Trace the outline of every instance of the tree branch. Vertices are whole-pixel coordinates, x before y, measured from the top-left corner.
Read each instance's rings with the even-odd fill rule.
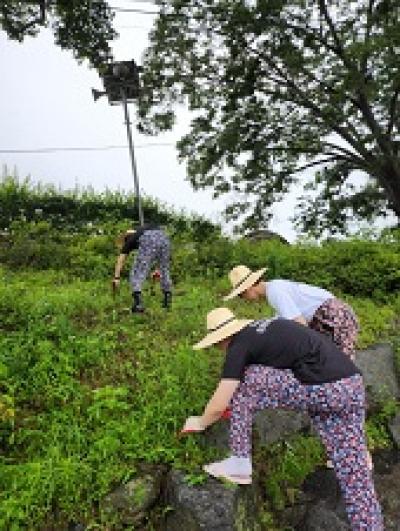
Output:
[[[396,122],[396,117],[398,109],[397,107],[399,95],[400,93],[400,84],[399,82],[396,88],[395,88],[390,102],[389,109],[389,120],[387,128],[387,135],[390,136],[393,131],[394,126]]]
[[[327,6],[325,0],[318,0],[320,11],[328,25],[331,34],[336,46],[337,55],[341,58],[346,67],[350,70],[355,70],[358,75],[358,70],[354,66],[349,60],[346,55],[344,49],[337,33],[333,22],[329,14]]]
[[[317,105],[314,104],[309,98],[300,88],[300,86],[287,76],[277,64],[268,56],[264,56],[264,58],[271,68],[275,70],[284,81],[275,80],[286,88],[289,86],[291,90],[295,92],[299,97],[296,103],[305,108],[312,111],[314,115],[320,117],[324,122],[329,124],[336,133],[343,138],[353,147],[356,152],[360,152],[366,160],[369,160],[371,156],[368,150],[364,147],[360,141],[356,142],[352,136],[343,128],[326,116]],[[357,134],[354,128],[352,132]]]
[[[302,166],[294,169],[293,171],[289,173],[289,175],[291,174],[298,173],[307,169],[311,167],[331,162],[336,162],[340,158],[344,161],[348,160],[344,157],[340,157],[334,156],[328,158],[312,162]]]
[[[362,59],[360,63],[360,69],[365,78],[366,74],[368,59],[368,52],[367,54],[368,47],[367,45],[370,39],[373,17],[373,9],[375,0],[369,0],[367,12],[366,31],[364,42],[365,50]]]

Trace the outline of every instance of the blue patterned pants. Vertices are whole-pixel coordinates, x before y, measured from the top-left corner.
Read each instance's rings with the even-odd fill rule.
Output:
[[[171,282],[169,269],[170,261],[170,241],[163,231],[159,230],[146,230],[140,238],[138,250],[130,275],[130,281],[133,292],[141,291],[142,285],[149,273],[150,269],[154,263],[158,263],[160,270],[160,282],[162,291],[171,291]]]
[[[230,445],[233,455],[240,457],[251,457],[252,422],[254,413],[264,408],[280,408],[301,411],[309,415],[324,444],[329,458],[332,462],[339,482],[346,507],[347,515],[353,531],[380,531],[384,530],[381,510],[375,491],[371,472],[367,462],[367,450],[364,431],[365,409],[365,394],[362,376],[356,375],[336,382],[318,385],[303,385],[295,378],[290,370],[281,370],[259,365],[252,365],[247,368],[245,378],[235,393],[231,401],[232,413],[230,427]]]

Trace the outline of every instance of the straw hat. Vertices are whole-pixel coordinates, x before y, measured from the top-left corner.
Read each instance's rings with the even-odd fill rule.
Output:
[[[249,288],[255,284],[261,277],[268,268],[263,268],[257,271],[253,272],[247,267],[243,265],[238,265],[230,271],[229,276],[233,289],[233,291],[223,298],[225,300],[229,300],[235,297]]]
[[[235,334],[253,321],[251,320],[240,320],[236,318],[232,311],[227,308],[217,308],[207,313],[207,328],[208,334],[199,342],[192,347],[196,350],[206,348],[223,340]]]

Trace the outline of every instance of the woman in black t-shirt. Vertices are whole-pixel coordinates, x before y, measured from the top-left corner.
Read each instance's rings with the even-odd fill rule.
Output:
[[[128,255],[132,250],[137,250],[136,258],[133,264],[130,276],[130,281],[132,289],[133,300],[132,313],[140,313],[144,311],[141,294],[142,285],[145,279],[148,275],[151,267],[155,262],[159,262],[160,274],[160,284],[163,291],[163,307],[168,308],[171,303],[171,281],[169,269],[170,261],[170,242],[168,237],[165,233],[159,226],[152,224],[147,224],[135,230],[129,230],[122,234],[117,240],[117,244],[120,249],[120,253],[117,258],[114,271],[113,288],[118,288],[120,281],[120,275]]]
[[[319,333],[291,320],[279,319],[252,321],[236,319],[233,313],[228,308],[218,308],[207,315],[208,334],[193,348],[200,349],[215,345],[226,354],[221,380],[214,394],[200,417],[188,417],[182,432],[200,432],[219,419],[229,404],[232,410],[230,425],[230,446],[232,455],[225,460],[204,466],[205,471],[215,477],[224,478],[239,484],[248,484],[252,482],[251,445],[252,422],[254,413],[264,408],[281,408],[301,411],[307,413],[325,445],[328,456],[332,462],[341,488],[352,530],[383,531],[383,522],[380,505],[377,499],[370,470],[364,431],[365,409],[365,393],[362,376],[352,361],[329,339]]]

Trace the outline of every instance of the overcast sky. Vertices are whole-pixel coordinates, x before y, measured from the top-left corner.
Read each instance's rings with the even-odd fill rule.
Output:
[[[70,52],[63,51],[54,45],[52,33],[44,29],[36,38],[27,38],[22,44],[9,40],[0,29],[0,60],[2,75],[0,85],[0,166],[7,165],[10,170],[16,167],[20,177],[31,176],[32,180],[59,185],[65,189],[90,185],[96,190],[115,189],[134,190],[128,149],[113,149],[102,151],[59,152],[36,154],[3,154],[1,150],[24,150],[56,147],[101,147],[127,144],[122,107],[110,106],[104,97],[95,103],[90,88],[102,89],[102,83],[95,71],[75,61]],[[176,208],[201,214],[214,221],[221,221],[220,214],[226,199],[213,200],[211,191],[194,192],[185,179],[185,165],[178,164],[175,144],[189,125],[189,114],[183,110],[178,115],[178,125],[173,132],[155,137],[146,137],[133,130],[141,192]],[[114,23],[121,36],[112,46],[116,60],[134,59],[140,65],[142,53],[148,42],[148,34],[154,16],[136,13],[117,13]],[[275,213],[270,228],[293,242],[295,234],[287,218],[291,217],[294,203],[292,198],[274,208]],[[125,0],[113,0],[112,6],[133,6]],[[149,1],[135,6],[150,10],[156,9]],[[131,118],[135,114],[132,107]]]

